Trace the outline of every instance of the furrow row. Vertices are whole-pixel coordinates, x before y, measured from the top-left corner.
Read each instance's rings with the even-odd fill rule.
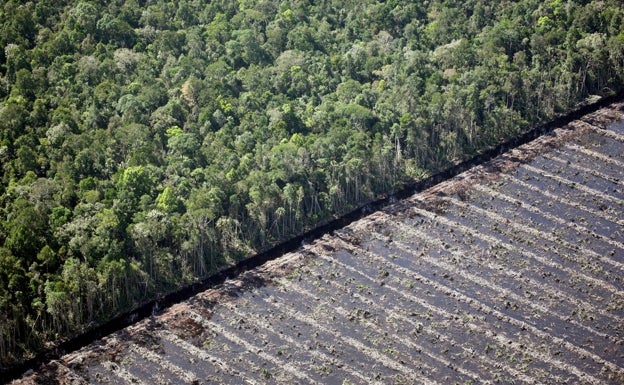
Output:
[[[522,271],[514,271],[509,269],[509,266],[495,262],[498,258],[483,258],[477,259],[476,255],[479,255],[479,250],[474,246],[463,245],[462,253],[452,250],[447,251],[478,266],[484,265],[491,270],[500,272],[513,282],[518,282],[518,287],[530,287],[531,289],[539,292],[544,291],[551,298],[556,298],[569,304],[571,308],[580,306],[584,309],[591,310],[590,314],[598,314],[617,324],[622,319],[609,313],[602,308],[596,307],[592,303],[579,298],[574,298],[574,303],[570,302],[570,298],[557,287],[547,282],[539,282],[530,277],[530,272],[522,274]],[[414,227],[406,225],[400,221],[396,221],[392,224],[403,231],[412,235],[418,235],[419,239],[426,239],[430,238],[432,242],[440,245],[444,247],[443,241],[439,241],[435,238],[427,236],[424,232],[415,230]],[[473,235],[482,238],[482,234],[478,233]],[[616,338],[612,341],[618,341]],[[422,257],[419,254],[418,258]],[[598,332],[602,335],[605,334]]]
[[[392,334],[388,334],[385,338],[392,338],[397,343],[409,349],[423,353],[444,366],[448,368],[455,368],[460,373],[467,377],[482,381],[478,374],[455,365],[446,359],[427,350],[422,346],[414,343],[408,338],[400,338]],[[346,309],[333,303],[326,301],[321,302],[329,307],[343,317],[347,318],[351,315]],[[303,287],[292,282],[289,282],[284,284],[288,286],[300,294],[303,294],[313,299],[316,297],[313,294]],[[360,320],[360,323],[372,330],[376,330],[379,326],[365,319]],[[433,372],[436,368],[427,364],[423,364],[429,372]],[[388,309],[383,309],[379,307],[377,308],[384,313],[388,313]]]
[[[399,367],[405,364],[381,354],[379,349],[368,347],[357,338],[346,336],[343,330],[334,328],[336,316],[331,312],[327,312],[320,304],[320,297],[315,297],[309,302],[300,302],[300,292],[288,293],[287,286],[283,286],[280,291],[273,292],[269,297],[256,299],[263,310],[267,310],[276,316],[276,320],[284,320],[295,330],[301,330],[299,324],[304,325],[304,331],[297,331],[297,335],[308,334],[310,339],[318,341],[317,349],[326,350],[329,354],[343,357],[350,362],[350,366],[357,366],[363,374],[368,373],[372,376],[363,383],[379,383],[380,379],[372,371],[374,367],[383,366],[387,369],[394,370],[404,376],[406,370]],[[424,377],[419,374],[413,373],[409,380],[414,382],[417,377],[423,382]],[[329,325],[321,323],[321,316],[326,316],[331,318]],[[304,311],[294,309],[304,307]]]
[[[109,361],[102,362],[102,366],[108,370],[108,372],[114,375],[124,381],[125,383],[130,384],[147,385],[142,380],[133,375],[125,369],[120,365],[116,363]]]
[[[491,224],[490,229],[501,235],[494,234],[490,235],[504,243],[511,242],[512,246],[517,246],[521,248],[521,252],[539,256],[539,261],[548,261],[554,267],[553,263],[559,263],[552,259],[544,259],[544,253],[558,256],[561,260],[559,264],[567,269],[558,269],[572,276],[577,276],[582,278],[587,282],[589,287],[594,286],[611,292],[623,298],[624,292],[621,286],[604,279],[604,274],[609,275],[609,271],[599,263],[604,263],[606,257],[585,243],[591,239],[589,236],[584,238],[579,237],[580,242],[571,242],[564,239],[559,226],[555,226],[539,229],[539,221],[532,217],[530,212],[523,216],[514,215],[517,207],[506,209],[500,207],[496,209],[479,207],[475,202],[464,202],[454,198],[442,198],[445,202],[453,205],[463,210],[459,215],[460,218],[470,217],[482,224]],[[479,238],[485,239],[489,235],[485,234],[479,234]],[[613,263],[607,263],[611,265],[620,263],[612,258]],[[484,223],[483,218],[489,219]],[[615,278],[615,274],[611,274]]]
[[[624,244],[616,241],[597,233],[578,223],[572,223],[561,218],[548,213],[530,203],[525,202],[518,199],[510,197],[487,186],[477,184],[474,186],[475,190],[512,204],[520,201],[523,208],[542,217],[569,228],[579,233],[583,233],[619,249],[624,249]],[[580,248],[586,255],[590,255],[604,263],[612,266],[624,272],[624,264],[610,258],[607,258],[592,250]],[[557,241],[568,246],[573,246],[571,243],[561,239]],[[534,230],[533,235],[540,234],[545,234],[545,232]]]
[[[305,373],[288,362],[284,362],[265,352],[259,347],[252,344],[246,340],[231,332],[220,325],[205,318],[201,315],[195,312],[191,312],[192,319],[205,327],[218,333],[225,338],[235,344],[245,348],[248,352],[253,352],[265,360],[281,368],[300,380],[305,381],[309,384],[318,383],[311,378]]]
[[[541,352],[539,348],[520,343],[509,337],[501,329],[495,332],[471,322],[462,324],[474,332],[482,334],[487,338],[496,341],[497,344],[511,348],[520,354],[526,354],[531,356],[535,359],[562,369],[580,378],[590,378],[592,383],[599,384],[598,379],[593,378],[576,367],[556,359],[551,356]],[[477,299],[465,296],[453,289],[432,281],[417,273],[396,265],[395,269],[406,275],[411,277],[441,293],[448,293],[479,312],[483,312],[487,308],[489,313],[504,320],[509,318],[502,315],[497,315],[493,309],[488,309],[488,307]],[[396,294],[416,303],[426,309],[445,318],[453,319],[454,315],[447,310],[434,305],[419,297],[411,294],[390,284],[383,285]],[[330,260],[353,273],[373,281],[374,278],[359,270],[341,261],[321,255],[321,257]],[[380,257],[356,245],[343,241],[345,249],[350,249],[383,263],[383,261],[379,261]],[[559,383],[564,379],[560,377],[550,379]],[[527,328],[525,324],[514,325],[520,329]]]
[[[568,179],[547,172],[541,169],[528,164],[524,164],[520,167],[533,172],[543,177],[551,179],[557,181],[557,182],[597,197],[604,201],[610,201],[624,207],[624,200],[595,189],[588,187],[576,182],[571,181]]]
[[[390,319],[397,319],[409,325],[423,334],[426,334],[432,337],[439,337],[442,342],[450,346],[457,346],[466,354],[486,364],[490,367],[500,367],[517,379],[527,383],[533,383],[532,379],[521,372],[501,362],[497,362],[484,355],[475,356],[475,352],[454,340],[450,335],[439,336],[439,333],[427,325],[414,321],[403,314],[406,310],[394,306],[390,308],[386,306],[382,306],[353,290],[349,290],[346,294],[356,299],[369,308],[373,309],[379,313],[384,314]],[[413,348],[417,349],[447,367],[454,367],[461,373],[477,380],[481,383],[488,383],[479,375],[467,369],[452,363],[439,355],[427,350],[424,346],[414,344]],[[290,287],[298,292],[304,292],[305,290],[295,283],[288,280],[282,280],[279,284]],[[333,286],[336,290],[345,291],[345,286],[340,284],[334,280],[328,280],[328,283]],[[340,307],[341,314],[346,315],[346,311]],[[312,294],[306,291],[307,295],[314,299]],[[332,303],[332,308],[337,308]]]
[[[320,360],[333,363],[344,371],[350,376],[354,378],[358,378],[360,381],[367,382],[370,380],[348,365],[344,362],[332,357],[321,351],[313,349],[309,351],[312,356]],[[236,314],[237,316],[246,318],[252,321],[256,325],[262,328],[267,332],[275,333],[274,326],[265,320],[258,316],[253,312],[248,312],[244,313],[231,303],[227,303],[223,305],[230,311]],[[300,343],[297,340],[285,333],[280,333],[278,338],[280,338],[288,343],[292,346],[296,346]],[[285,286],[285,283],[290,281],[286,279],[281,279],[279,283]]]
[[[278,299],[271,301],[266,301],[271,305],[288,313],[288,315],[318,330],[321,330],[333,336],[337,340],[343,341],[356,349],[376,362],[378,362],[391,369],[401,373],[411,381],[416,381],[424,383],[427,382],[431,383],[431,379],[425,377],[403,364],[382,354],[375,349],[370,348],[357,339],[347,336],[340,332],[332,328],[324,326],[312,317],[295,309],[287,307],[281,303]]]
[[[623,143],[624,143],[624,135],[621,135],[609,130],[601,128],[587,122],[583,121],[581,122],[591,127],[592,131],[597,133],[601,135],[617,141]]]
[[[576,250],[577,245],[572,245],[547,233],[538,231],[531,227],[505,218],[491,211],[480,208],[474,205],[451,198],[444,199],[458,206],[474,212],[479,215],[496,222],[500,223],[536,237],[546,239],[551,242],[555,243],[559,243]],[[545,265],[564,271],[572,276],[577,275],[590,282],[620,296],[624,296],[624,292],[617,287],[609,283],[591,276],[581,273],[575,269],[564,266],[559,263],[526,250],[518,250],[522,255],[536,260]],[[470,230],[465,226],[457,223],[441,216],[437,216],[425,210],[414,207],[413,210],[422,215],[441,222],[449,226],[453,226],[466,231]],[[479,237],[486,241],[500,245],[509,250],[516,250],[513,245],[484,234],[479,234]],[[583,249],[586,253],[596,256],[596,253],[590,250]]]
[[[579,152],[583,154],[605,162],[613,166],[616,168],[624,170],[624,162],[618,160],[610,156],[594,151],[582,146],[576,144],[570,143],[565,143],[564,148],[575,152]]]
[[[588,206],[572,201],[561,195],[552,193],[545,189],[541,189],[533,185],[513,176],[509,176],[507,177],[510,182],[518,185],[524,189],[541,194],[551,200],[559,202],[569,206],[586,212],[594,216],[615,224],[622,226],[624,226],[624,221],[612,215],[605,211],[599,211],[593,210]]]
[[[164,357],[161,356],[141,346],[135,344],[131,346],[131,350],[138,354],[143,359],[154,363],[159,365],[187,383],[198,384],[199,382],[195,374],[187,371],[172,363]]]
[[[594,177],[599,178],[612,183],[618,185],[624,186],[624,181],[620,179],[607,175],[597,170],[588,168],[581,165],[575,162],[571,162],[561,158],[553,153],[548,153],[548,154],[541,155],[546,159],[574,169],[580,172],[591,175]]]
[[[624,373],[624,369],[615,364],[605,360],[597,355],[570,343],[560,338],[538,329],[532,326],[525,325],[522,321],[517,320],[514,318],[505,316],[498,311],[490,308],[493,313],[504,318],[508,319],[511,324],[516,324],[520,327],[526,327],[532,330],[536,335],[548,338],[555,342],[563,345],[582,356],[590,356],[596,363],[603,364],[615,372],[620,372]],[[414,208],[419,214],[444,222],[452,222],[444,218],[436,215],[422,209]],[[598,279],[591,279],[599,282],[603,285],[612,287],[618,295],[622,295],[622,293],[611,285]],[[549,262],[546,258],[542,258],[534,255],[533,259],[541,259],[548,263]],[[552,263],[560,269],[567,269],[565,267],[553,262]],[[462,294],[457,293],[461,298]],[[446,288],[445,290],[454,290]],[[464,226],[458,224],[459,226],[464,227]],[[511,245],[506,245],[511,248]],[[468,301],[471,298],[467,298]]]
[[[430,280],[420,274],[395,264],[394,269],[406,275],[411,276],[424,282],[433,287],[436,291],[444,293],[450,293],[454,297],[469,305],[478,311],[484,311],[500,320],[515,326],[520,329],[529,331],[535,336],[565,347],[568,351],[581,357],[590,357],[596,363],[605,367],[614,372],[624,375],[624,369],[613,363],[579,346],[573,344],[514,317],[507,315],[492,307],[482,302],[480,299],[466,295],[453,288],[439,282]],[[565,365],[568,371],[581,379],[588,379],[590,383],[599,384],[603,382],[590,374],[581,370],[577,367],[566,363],[562,361],[557,360],[559,365]],[[383,264],[390,263],[384,259],[363,249],[358,246],[354,246],[360,251],[369,257]],[[554,362],[552,358],[548,362]]]
[[[227,374],[237,378],[240,381],[252,385],[258,385],[258,383],[253,379],[246,376],[242,373],[234,369],[225,361],[221,358],[216,357],[177,336],[172,332],[165,330],[160,330],[159,336],[187,352],[194,357],[196,357],[205,362],[217,366]]]
[[[394,239],[392,243],[393,247],[397,247],[413,257],[423,260],[430,264],[454,273],[482,287],[488,288],[494,292],[504,294],[504,296],[540,312],[544,314],[550,314],[559,319],[562,323],[569,322],[581,329],[600,337],[618,343],[618,339],[609,335],[582,324],[565,315],[559,313],[552,309],[546,307],[519,295],[512,291],[494,283],[489,280],[455,267],[451,264],[445,262],[440,258],[433,258],[426,253],[416,256],[408,245]],[[437,238],[431,237],[424,233],[398,222],[393,224],[403,231],[407,231],[411,234],[432,244],[443,247],[443,242]],[[490,262],[475,261],[474,262],[480,264],[487,263],[489,268],[493,270],[504,270],[504,266]],[[457,258],[470,258],[469,253],[465,253],[454,250],[447,251]],[[596,313],[602,313],[597,308],[587,303],[590,307],[587,309]],[[546,291],[553,297],[559,297],[558,293],[552,289]],[[535,286],[540,286],[534,282],[529,282]],[[515,279],[513,275],[508,275],[511,279]],[[523,284],[527,285],[526,279]]]
[[[445,358],[428,351],[424,347],[413,342],[408,338],[401,338],[391,334],[386,337],[392,338],[397,343],[407,347],[424,353],[424,354],[437,361],[445,367],[454,369],[463,375],[483,383],[481,376],[472,371],[466,369],[460,366],[455,365]],[[375,329],[377,325],[365,319],[359,321],[371,329]],[[343,317],[348,317],[350,313],[341,307],[334,306]],[[434,370],[434,368],[429,366],[430,370]]]

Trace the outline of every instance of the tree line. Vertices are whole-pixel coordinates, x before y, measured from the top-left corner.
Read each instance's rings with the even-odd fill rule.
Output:
[[[596,97],[622,90],[624,71],[624,11],[618,0],[527,0],[492,2],[481,0],[380,1],[294,0],[217,0],[7,1],[0,12],[0,213],[0,366],[19,361],[51,342],[79,333],[155,296],[176,289],[381,196],[478,153]]]

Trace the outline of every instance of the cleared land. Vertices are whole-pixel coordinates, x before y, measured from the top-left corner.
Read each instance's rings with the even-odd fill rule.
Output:
[[[501,383],[624,384],[624,140],[623,103],[601,110],[408,199],[396,203],[319,240],[163,312],[49,364],[16,382],[26,384],[47,382],[109,384],[308,383],[331,384],[381,383],[429,384]]]

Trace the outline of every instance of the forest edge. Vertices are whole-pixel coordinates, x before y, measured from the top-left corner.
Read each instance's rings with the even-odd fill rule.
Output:
[[[360,206],[346,214],[259,253],[249,257],[198,282],[153,300],[148,301],[131,311],[120,314],[110,320],[83,333],[56,343],[55,345],[40,352],[34,357],[14,366],[0,368],[0,374],[6,382],[21,376],[26,372],[37,368],[70,352],[75,351],[99,339],[139,322],[191,297],[206,290],[219,286],[227,280],[238,276],[297,249],[304,243],[309,243],[320,238],[326,234],[342,228],[397,201],[402,200],[458,175],[473,167],[483,164],[517,147],[536,139],[587,115],[624,99],[624,90],[612,95],[601,98],[595,102],[582,106],[568,114],[557,118],[547,123],[537,126],[514,138],[510,139],[471,158],[456,164],[422,180],[408,183],[393,194]]]

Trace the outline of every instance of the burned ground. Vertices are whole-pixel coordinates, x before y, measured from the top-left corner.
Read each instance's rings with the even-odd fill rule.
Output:
[[[51,363],[27,375],[15,383],[125,384],[292,383],[348,384],[365,383],[519,383],[624,384],[624,105],[614,104],[429,189],[385,208],[262,266]]]

